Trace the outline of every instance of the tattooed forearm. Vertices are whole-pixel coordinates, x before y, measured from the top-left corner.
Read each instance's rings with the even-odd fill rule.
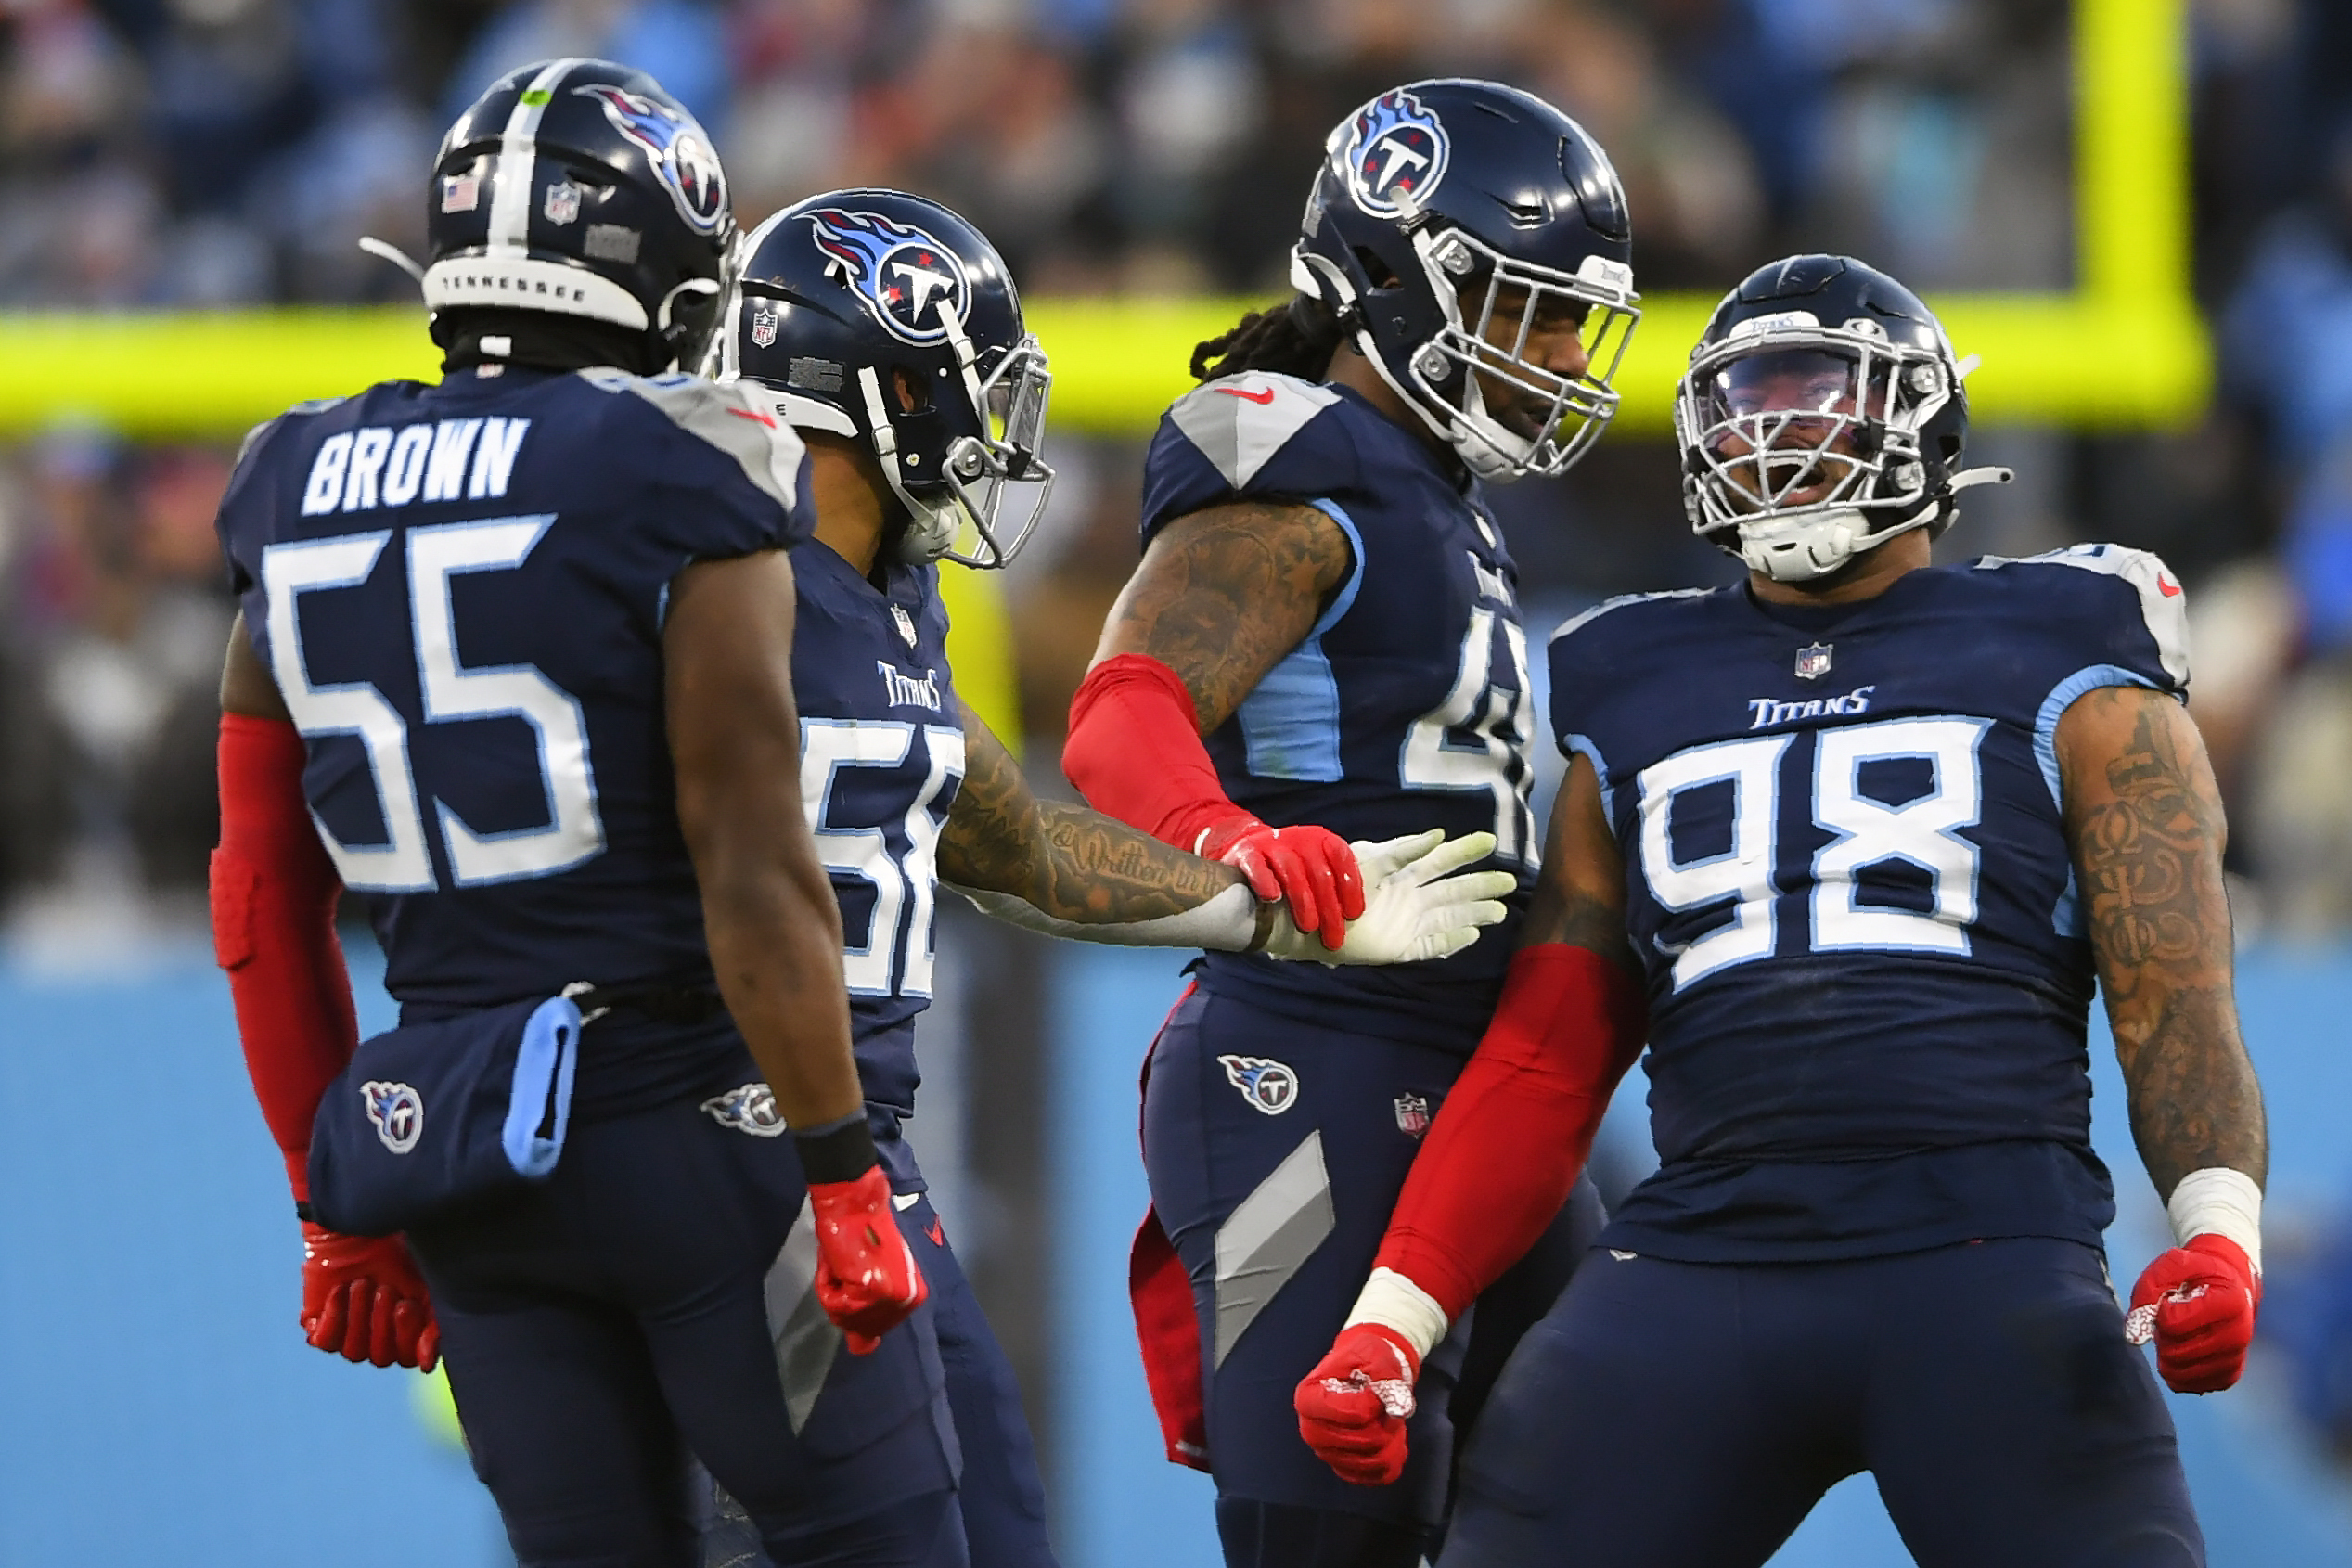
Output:
[[[1267,672],[1311,633],[1316,620],[1353,567],[1352,548],[1341,528],[1320,509],[1304,505],[1251,501],[1214,507],[1175,521],[1154,538],[1140,567],[1112,611],[1097,651],[1098,661],[1122,653],[1146,653],[1174,669],[1192,697],[1203,734],[1224,723]]]
[[[2227,1165],[2262,1181],[2267,1177],[2267,1128],[2259,1087],[2240,1035],[2233,997],[2231,924],[2220,867],[2227,829],[2208,758],[2187,712],[2168,696],[2117,687],[2089,693],[2069,709],[2057,731],[2067,826],[2094,956],[2128,1091],[2130,1119],[2139,1150],[2159,1192],[2167,1196],[2182,1176],[2200,1168]]]
[[[958,886],[1013,894],[1057,919],[1087,924],[1136,922],[1196,908],[1240,880],[1232,868],[1185,854],[1125,824],[1082,806],[1037,801],[1010,755],[989,731],[967,712],[968,771],[939,843],[939,875]]]

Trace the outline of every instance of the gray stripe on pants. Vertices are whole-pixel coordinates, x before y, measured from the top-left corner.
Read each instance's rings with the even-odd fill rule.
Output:
[[[804,1199],[795,1223],[764,1280],[765,1307],[791,1430],[798,1436],[819,1396],[842,1340],[842,1332],[825,1315],[815,1290],[817,1257],[816,1221],[811,1204]]]
[[[1215,1256],[1214,1365],[1219,1367],[1249,1326],[1329,1235],[1336,1224],[1318,1129],[1311,1132],[1234,1211],[1215,1235]]]

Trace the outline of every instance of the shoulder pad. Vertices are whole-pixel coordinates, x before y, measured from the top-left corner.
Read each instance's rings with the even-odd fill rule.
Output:
[[[1689,588],[1618,596],[1608,599],[1567,620],[1551,634],[1550,641],[1556,642],[1570,636],[1594,621],[1613,611],[1640,603],[1705,598],[1719,591],[1712,588]]]
[[[805,447],[791,427],[774,411],[772,397],[754,382],[722,384],[679,372],[647,379],[607,368],[579,371],[581,378],[604,392],[633,393],[662,412],[673,425],[732,456],[747,478],[789,512],[795,508],[799,472]]]
[[[1985,557],[1976,563],[1976,570],[1992,570],[2013,565],[2055,565],[2116,577],[2128,584],[2138,594],[2142,620],[2156,647],[2163,670],[2177,685],[2186,685],[2190,675],[2189,647],[2184,592],[2178,579],[2154,553],[2109,544],[2085,544],[2026,558]]]
[[[1321,385],[1272,372],[1253,371],[1209,381],[1175,402],[1167,417],[1236,491],[1241,490],[1295,435],[1323,411],[1340,401],[1339,394]]]

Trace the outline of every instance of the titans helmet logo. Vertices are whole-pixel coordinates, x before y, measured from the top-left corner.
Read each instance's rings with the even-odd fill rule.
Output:
[[[1449,159],[1449,140],[1441,122],[1408,91],[1399,88],[1380,96],[1359,110],[1353,122],[1343,157],[1351,193],[1357,205],[1374,216],[1393,219],[1407,215],[1428,200],[1446,174]]]
[[[366,1112],[380,1140],[394,1155],[405,1155],[415,1149],[422,1135],[424,1114],[420,1095],[404,1082],[368,1081],[359,1086]]]
[[[878,214],[826,209],[810,214],[815,243],[824,254],[845,270],[846,281],[871,315],[892,335],[912,345],[928,346],[945,341],[950,322],[961,326],[970,306],[970,288],[965,270],[958,256],[924,231]]]
[[[1225,1069],[1228,1081],[1240,1091],[1253,1109],[1268,1115],[1281,1114],[1296,1101],[1300,1080],[1292,1068],[1277,1060],[1248,1056],[1222,1055],[1216,1059]]]
[[[652,169],[685,221],[699,234],[716,234],[731,211],[724,173],[709,139],[694,120],[640,96],[607,84],[591,84],[573,88],[574,93],[596,99],[613,126],[646,152]]]

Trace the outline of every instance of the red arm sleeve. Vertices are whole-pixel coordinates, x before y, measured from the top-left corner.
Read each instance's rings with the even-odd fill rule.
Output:
[[[1647,1004],[1634,981],[1609,960],[1583,947],[1549,943],[1523,950],[1511,962],[1497,1011],[1471,1060],[1448,1094],[1408,1174],[1374,1265],[1404,1275],[1434,1299],[1452,1320],[1527,1251],[1554,1218],[1587,1159],[1614,1086],[1643,1047]]]
[[[265,1120],[282,1152],[297,1202],[307,1200],[306,1163],[314,1115],[327,1086],[349,1060],[357,1038],[350,982],[333,924],[341,882],[313,824],[301,786],[305,748],[291,723],[225,713],[218,751],[222,837],[211,863],[211,903],[217,963],[227,971],[246,1061]]]
[[[1179,676],[1166,663],[1144,654],[1120,654],[1092,669],[1073,697],[1063,759],[1064,773],[1091,805],[1189,853],[1200,853],[1203,836],[1213,828],[1255,818],[1227,799],[1200,737],[1196,706]]]

